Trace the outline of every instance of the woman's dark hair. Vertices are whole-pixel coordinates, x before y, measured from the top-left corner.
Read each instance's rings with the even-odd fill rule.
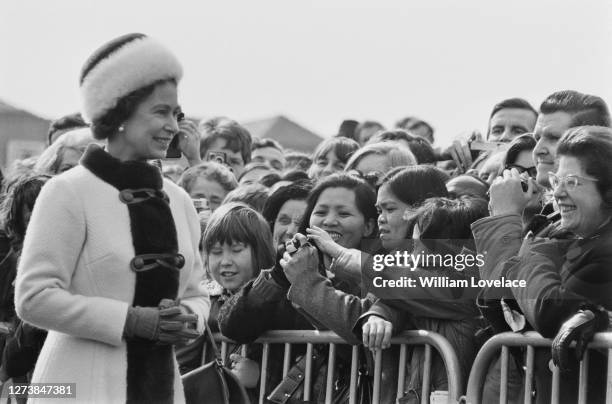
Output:
[[[167,79],[157,81],[144,87],[138,89],[124,96],[118,100],[116,106],[109,110],[103,115],[92,122],[91,128],[94,138],[100,140],[109,138],[114,135],[125,121],[130,118],[139,105],[150,96],[158,85],[168,82],[177,84],[174,79]]]
[[[431,252],[442,254],[457,254],[463,247],[474,250],[473,235],[470,227],[473,222],[488,215],[488,204],[485,199],[462,196],[456,199],[442,198],[431,198],[425,201],[422,206],[415,214],[416,222],[419,226],[421,243]]]
[[[208,221],[207,226],[203,234],[202,242],[205,258],[210,250],[215,243],[226,244],[230,244],[234,242],[240,242],[249,245],[253,253],[254,273],[256,277],[262,269],[269,268],[274,265],[275,252],[272,243],[272,233],[263,217],[256,211],[244,204],[232,202],[222,205],[212,213]]]
[[[274,172],[272,172],[265,175],[259,179],[258,183],[268,188],[272,187],[275,184],[280,181],[281,181],[281,177],[278,173]]]
[[[306,180],[309,181],[309,179],[308,174],[304,171],[295,169],[286,172],[282,175],[281,180],[284,181],[302,181]]]
[[[429,198],[438,197],[448,197],[448,192],[445,184],[448,179],[448,175],[436,167],[424,165],[425,166],[417,166],[401,167],[391,170],[382,180],[381,186],[388,185],[392,193],[402,202],[412,206],[420,205],[424,201]]]
[[[345,188],[354,192],[356,206],[360,213],[364,216],[365,222],[372,220],[376,225],[377,211],[375,206],[376,200],[376,191],[364,180],[356,177],[347,173],[342,172],[333,174],[320,180],[312,190],[308,197],[306,210],[302,218],[302,222],[298,231],[299,233],[306,234],[306,230],[309,226],[309,221],[315,206],[321,194],[328,188]],[[376,234],[376,229],[372,234]]]
[[[612,209],[612,129],[607,127],[595,126],[582,126],[570,129],[562,136],[557,146],[557,157],[564,156],[569,156],[574,157],[579,160],[586,173],[598,180],[595,185],[603,200],[605,209]]]
[[[271,231],[273,232],[275,222],[280,210],[285,203],[290,200],[306,200],[312,188],[312,183],[308,180],[302,180],[279,188],[270,195],[263,208],[262,214],[269,226]]]
[[[13,180],[11,183],[7,184],[3,200],[0,206],[0,212],[3,228],[11,240],[11,243],[18,249],[20,249],[24,239],[28,223],[24,223],[24,213],[26,209],[32,212],[36,200],[43,186],[51,177],[47,175],[39,175],[27,174]]]
[[[537,142],[534,137],[530,134],[525,134],[527,135],[522,135],[516,138],[511,142],[504,159],[503,164],[504,168],[508,164],[513,164],[517,159],[519,154],[524,151],[532,151],[535,147]]]

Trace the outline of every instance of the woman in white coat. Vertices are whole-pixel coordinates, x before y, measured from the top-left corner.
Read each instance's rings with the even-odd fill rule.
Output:
[[[129,34],[116,39],[99,48],[84,65],[80,79],[83,115],[90,123],[95,138],[108,140],[106,150],[96,145],[89,145],[78,166],[50,180],[43,189],[32,214],[16,279],[16,310],[22,320],[50,331],[34,371],[32,383],[75,383],[76,402],[183,402],[184,395],[172,346],[201,334],[210,305],[209,297],[201,285],[203,270],[198,248],[200,233],[197,214],[188,195],[172,182],[162,179],[160,170],[146,160],[163,158],[173,136],[189,136],[179,124],[181,113],[177,98],[177,87],[183,69],[172,53],[154,40],[142,34]]]

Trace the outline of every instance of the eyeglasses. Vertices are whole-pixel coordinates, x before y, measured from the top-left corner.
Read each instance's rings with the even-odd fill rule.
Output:
[[[535,178],[537,175],[537,169],[535,166],[531,167],[525,167],[520,165],[514,164],[506,164],[504,168],[504,169],[509,170],[513,168],[517,170],[519,174],[525,173],[526,172],[527,173],[529,177]]]
[[[567,190],[571,191],[576,189],[581,184],[581,180],[584,180],[598,182],[599,180],[595,178],[589,177],[585,177],[571,174],[564,176],[558,176],[552,172],[548,173],[549,182],[554,189],[563,184]]]

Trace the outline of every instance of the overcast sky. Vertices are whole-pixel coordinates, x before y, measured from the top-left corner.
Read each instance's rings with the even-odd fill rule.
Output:
[[[521,96],[538,106],[545,96],[559,89],[574,89],[602,96],[608,103],[612,102],[612,1],[515,0],[502,2],[489,0],[307,1],[177,1],[87,0],[22,1],[0,0],[0,99],[51,119],[78,109],[77,77],[81,66],[94,49],[113,37],[129,32],[142,32],[155,37],[174,50],[184,65],[185,75],[180,90],[180,101],[188,115],[204,116],[223,115],[243,121],[283,114],[324,136],[334,134],[343,118],[374,119],[388,126],[404,115],[415,115],[431,122],[442,145],[464,130],[485,128],[492,105],[505,98]]]

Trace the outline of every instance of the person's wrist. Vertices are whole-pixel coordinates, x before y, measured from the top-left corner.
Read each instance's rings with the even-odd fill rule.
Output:
[[[521,214],[523,209],[517,206],[513,206],[505,205],[500,206],[497,204],[491,203],[489,204],[490,208],[490,214],[493,216],[500,216],[510,214]]]
[[[188,164],[191,168],[192,167],[199,164],[203,162],[200,156],[198,155],[192,158],[187,157]]]

